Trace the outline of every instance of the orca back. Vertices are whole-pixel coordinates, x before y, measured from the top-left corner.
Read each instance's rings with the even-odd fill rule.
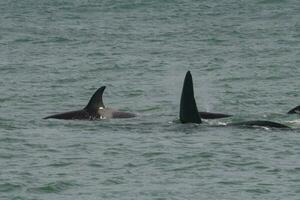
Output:
[[[294,108],[289,111],[288,110],[288,114],[300,114],[300,106],[298,106]]]
[[[203,119],[217,119],[230,117],[233,115],[219,113],[205,112],[199,112],[200,118]]]
[[[87,105],[81,110],[79,110],[67,112],[51,115],[44,118],[42,119],[47,119],[51,118],[60,119],[70,120],[73,119],[84,120],[89,120],[96,119],[100,117],[99,113],[99,109],[100,107],[104,108],[104,106],[102,98],[103,93],[106,87],[104,86],[101,87],[97,89],[97,90],[90,99]]]
[[[237,126],[254,127],[261,127],[274,128],[291,129],[291,128],[283,124],[282,124],[275,122],[264,120],[251,120],[253,121],[248,121],[233,123],[227,124],[233,126]]]

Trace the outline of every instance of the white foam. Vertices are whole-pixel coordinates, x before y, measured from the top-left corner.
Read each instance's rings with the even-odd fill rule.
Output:
[[[300,119],[296,120],[287,121],[289,122],[287,123],[296,124],[300,124]]]

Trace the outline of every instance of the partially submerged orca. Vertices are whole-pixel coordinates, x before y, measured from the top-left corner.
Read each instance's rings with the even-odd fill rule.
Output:
[[[194,100],[193,82],[191,73],[188,71],[185,78],[182,91],[180,105],[180,121],[183,123],[201,123],[201,119],[215,119],[224,118],[232,116],[233,115],[219,113],[205,112],[198,112],[198,111],[195,99]]]
[[[248,121],[232,123],[227,124],[227,125],[232,126],[249,127],[262,127],[279,128],[286,128],[290,129],[291,128],[287,126],[279,123],[265,120],[254,120],[252,121]]]
[[[190,72],[189,70],[186,74],[185,79],[183,85],[181,96],[180,105],[180,111],[179,116],[181,123],[196,123],[200,124],[202,121],[197,108],[196,102],[194,96],[193,82],[192,77]]]
[[[181,124],[182,123],[198,123],[198,124],[202,123],[202,119],[206,118],[207,119],[214,119],[223,117],[227,117],[231,116],[226,114],[216,113],[198,112],[197,106],[196,103],[194,96],[193,85],[193,80],[190,72],[189,70],[186,74],[184,81],[183,86],[180,103],[180,111],[179,116]],[[249,121],[227,124],[231,126],[233,125],[236,126],[254,127],[259,126],[259,127],[280,128],[290,128],[288,126],[274,122],[270,121],[262,120],[252,120],[254,121]]]
[[[121,118],[131,118],[136,116],[135,114],[131,113],[118,111],[110,108],[105,108],[102,98],[103,93],[106,87],[102,86],[94,93],[89,102],[83,109],[74,111],[66,112],[48,116],[43,119],[55,118],[54,119],[75,120],[89,120],[100,119]]]
[[[217,119],[230,117],[233,116],[228,114],[218,113],[206,112],[200,111],[199,114],[200,115],[202,119]]]
[[[300,114],[300,105],[294,108],[287,112],[289,113],[286,114]]]

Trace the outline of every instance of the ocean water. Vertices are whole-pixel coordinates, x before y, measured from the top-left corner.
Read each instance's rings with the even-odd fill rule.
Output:
[[[218,1],[174,0],[134,0],[130,1],[112,0],[41,0],[7,1],[1,0],[0,8],[0,199],[26,200],[111,199],[219,199],[238,200],[267,199],[300,199],[300,116],[288,116],[284,113],[300,104],[300,2],[296,0],[222,0]],[[139,114],[137,118],[91,121],[42,120],[45,116],[55,113],[79,109],[85,106],[94,91],[102,85],[107,86],[103,99],[106,106]],[[208,121],[200,125],[178,123],[179,103],[184,76],[187,70],[191,70],[194,79],[195,95],[199,110],[235,114],[232,118]],[[291,126],[293,130],[276,130],[261,128],[224,127],[219,124],[253,119],[270,120]]]

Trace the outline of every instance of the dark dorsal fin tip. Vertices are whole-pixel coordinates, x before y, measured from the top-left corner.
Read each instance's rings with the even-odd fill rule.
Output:
[[[199,115],[195,99],[194,97],[193,82],[192,76],[190,71],[187,71],[184,81],[183,86],[180,103],[180,115],[179,113],[180,121],[183,123],[201,123],[201,119]]]
[[[106,87],[107,86],[103,86],[97,89],[97,90],[90,99],[89,103],[88,103],[84,109],[88,110],[89,111],[97,111],[100,107],[104,107],[102,108],[106,107],[104,106],[102,96],[104,91]]]
[[[300,105],[298,106],[297,106],[289,111],[288,112],[287,114],[300,114]]]

